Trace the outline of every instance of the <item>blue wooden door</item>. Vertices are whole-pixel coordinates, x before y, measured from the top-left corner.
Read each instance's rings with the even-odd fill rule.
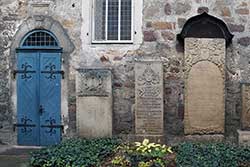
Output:
[[[60,53],[53,53],[37,51],[32,52],[21,52],[18,54],[17,73],[17,117],[18,145],[41,145],[43,146],[57,144],[61,141],[61,105],[61,75],[60,70],[61,68]]]
[[[60,60],[60,56],[56,53],[41,53],[40,56],[40,70],[41,68],[40,75],[40,107],[42,111],[41,113],[40,120],[41,127],[40,134],[40,139],[41,145],[48,145],[57,144],[60,142],[61,136],[61,116],[60,112],[61,110],[60,106],[61,100],[61,83],[60,85],[61,80],[61,76],[60,71],[61,67]]]
[[[40,126],[39,123],[39,114],[37,109],[39,97],[39,94],[37,88],[38,83],[39,79],[39,66],[37,60],[37,53],[19,53],[18,57],[17,68],[17,120],[18,144],[23,145],[39,145],[40,136],[39,133]]]

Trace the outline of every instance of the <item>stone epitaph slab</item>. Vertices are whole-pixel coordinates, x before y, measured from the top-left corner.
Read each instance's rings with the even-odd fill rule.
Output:
[[[112,136],[112,77],[110,69],[79,69],[77,72],[76,82],[77,100],[77,127],[78,133],[80,137],[105,137]]]
[[[136,62],[135,67],[135,96],[136,100],[135,111],[135,126],[136,134],[141,135],[163,135],[163,116],[164,112],[163,107],[164,109],[163,102],[163,71],[162,62],[144,61],[142,62]]]
[[[185,134],[220,134],[224,133],[225,111],[225,43],[225,39],[191,38],[186,38],[185,41],[185,116],[184,120],[185,128],[184,127]]]
[[[242,100],[242,105],[241,122],[241,129],[244,130],[249,130],[250,132],[250,83],[246,84],[242,84],[241,90]]]
[[[245,131],[237,130],[238,140],[238,144],[242,146],[250,146],[250,131]]]

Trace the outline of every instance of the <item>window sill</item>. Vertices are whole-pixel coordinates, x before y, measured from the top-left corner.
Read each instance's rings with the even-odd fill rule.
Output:
[[[94,49],[126,49],[130,50],[130,49],[134,50],[132,49],[136,49],[141,45],[137,43],[129,42],[131,43],[90,43],[85,46],[87,46]]]
[[[126,40],[122,41],[115,41],[117,40],[113,41],[109,40],[111,41],[93,41],[90,43],[94,45],[98,45],[101,44],[99,45],[103,44],[103,45],[105,44],[110,45],[108,44],[114,45],[116,45],[119,44],[117,45],[122,44],[120,45],[125,44],[133,44],[133,41],[131,40],[124,41]]]

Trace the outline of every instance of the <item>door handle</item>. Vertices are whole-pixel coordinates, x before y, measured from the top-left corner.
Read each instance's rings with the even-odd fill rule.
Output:
[[[44,113],[44,109],[42,105],[40,105],[39,108],[39,113],[42,115]]]

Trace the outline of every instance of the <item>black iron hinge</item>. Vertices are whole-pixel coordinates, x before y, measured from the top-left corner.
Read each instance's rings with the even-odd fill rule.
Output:
[[[13,124],[13,130],[15,133],[16,127],[22,127],[26,128],[31,127],[36,127],[36,125],[34,124],[28,124],[22,123],[24,124]]]

